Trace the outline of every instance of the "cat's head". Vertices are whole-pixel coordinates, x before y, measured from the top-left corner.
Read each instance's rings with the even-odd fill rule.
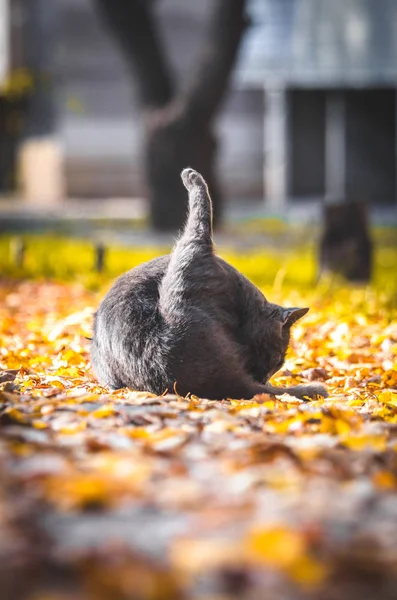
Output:
[[[305,315],[309,310],[309,308],[286,308],[273,304],[268,303],[266,312],[267,314],[264,323],[264,329],[261,335],[261,364],[259,377],[261,381],[266,381],[280,369],[284,363],[290,339],[290,332],[292,325]]]

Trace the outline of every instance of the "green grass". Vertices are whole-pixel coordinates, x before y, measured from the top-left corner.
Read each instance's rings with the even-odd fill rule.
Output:
[[[9,236],[0,236],[0,269],[3,277],[12,278],[56,279],[62,281],[79,281],[91,288],[101,287],[125,271],[141,263],[168,252],[170,248],[152,247],[110,247],[107,252],[105,272],[99,274],[94,271],[95,255],[92,242],[48,235],[34,236],[23,237],[26,247],[24,266],[16,268],[12,250],[13,238]],[[312,243],[307,243],[295,248],[281,249],[275,251],[262,249],[242,251],[225,251],[220,254],[233,264],[257,285],[266,289],[272,288],[276,292],[296,288],[301,290],[314,288],[316,284],[316,246]],[[374,267],[372,287],[392,296],[397,293],[397,248],[387,244],[383,246],[380,242],[375,245]]]

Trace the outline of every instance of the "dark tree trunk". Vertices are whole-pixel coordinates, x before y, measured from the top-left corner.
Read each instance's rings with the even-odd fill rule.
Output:
[[[180,173],[185,166],[192,166],[203,174],[210,188],[214,210],[214,223],[218,223],[221,204],[221,198],[215,169],[217,148],[216,139],[208,125],[198,129],[193,125],[181,114],[164,111],[158,111],[156,117],[149,119],[148,123],[145,152],[147,178],[148,182],[151,211],[152,223],[155,228],[161,230],[171,230],[182,227],[186,218],[187,198],[185,189],[180,178]]]
[[[208,182],[213,200],[215,225],[220,220],[222,207],[221,194],[216,175],[217,142],[213,130],[213,122],[224,96],[246,23],[244,11],[246,0],[214,0],[214,8],[207,38],[197,71],[190,87],[183,93],[178,93],[158,34],[150,0],[95,0],[124,52],[138,86],[146,123],[145,164],[151,211],[151,220],[153,227],[159,230],[174,230],[183,226],[187,209],[186,194],[179,176],[183,168],[190,166],[201,172]]]
[[[372,258],[372,242],[369,234],[367,216],[367,205],[360,202],[341,202],[341,203],[325,205],[324,210],[324,229],[320,244],[320,275],[326,271],[338,274],[353,282],[368,282],[371,276]]]
[[[30,0],[24,5],[26,24],[24,35],[24,41],[26,57],[26,66],[33,79],[33,85],[27,97],[27,107],[24,128],[24,138],[34,138],[50,135],[54,133],[56,126],[56,105],[53,87],[54,60],[52,51],[56,37],[57,16],[55,3],[49,3],[45,0]]]
[[[163,49],[152,10],[153,0],[95,0],[101,15],[109,27],[124,54],[128,65],[137,84],[142,105],[146,108],[161,107],[170,102],[174,94],[174,87],[169,66]]]
[[[20,130],[19,123],[22,123],[24,112],[24,104],[22,100],[0,97],[0,193],[10,193],[15,191],[17,184],[17,150],[20,139]]]

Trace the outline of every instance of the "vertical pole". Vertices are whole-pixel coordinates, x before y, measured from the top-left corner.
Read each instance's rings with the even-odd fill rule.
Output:
[[[99,273],[103,272],[105,267],[106,249],[105,245],[100,242],[95,245],[95,271]]]
[[[287,115],[286,96],[285,87],[281,87],[265,88],[264,129],[264,167],[263,171],[264,183],[264,193],[266,201],[266,206],[271,209],[280,210],[285,207],[287,195]]]
[[[10,244],[10,251],[13,263],[16,267],[21,268],[24,266],[26,249],[26,245],[22,237],[16,237],[11,239]]]

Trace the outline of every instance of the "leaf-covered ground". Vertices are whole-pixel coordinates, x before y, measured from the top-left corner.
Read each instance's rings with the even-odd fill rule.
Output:
[[[127,390],[111,393],[97,385],[89,366],[89,343],[92,315],[108,283],[91,292],[83,284],[7,280],[0,283],[0,585],[3,600],[124,600],[309,598],[340,599],[362,598],[395,599],[397,584],[397,355],[396,282],[389,277],[393,270],[385,257],[387,272],[382,284],[369,289],[325,284],[314,289],[286,283],[288,267],[272,265],[271,285],[264,289],[269,299],[289,305],[310,305],[311,313],[295,327],[291,349],[285,367],[273,380],[282,384],[324,379],[331,397],[306,404],[286,395],[278,400],[266,395],[246,402],[233,399],[218,402],[167,395],[159,397]],[[263,255],[234,261],[260,283],[267,264]]]

